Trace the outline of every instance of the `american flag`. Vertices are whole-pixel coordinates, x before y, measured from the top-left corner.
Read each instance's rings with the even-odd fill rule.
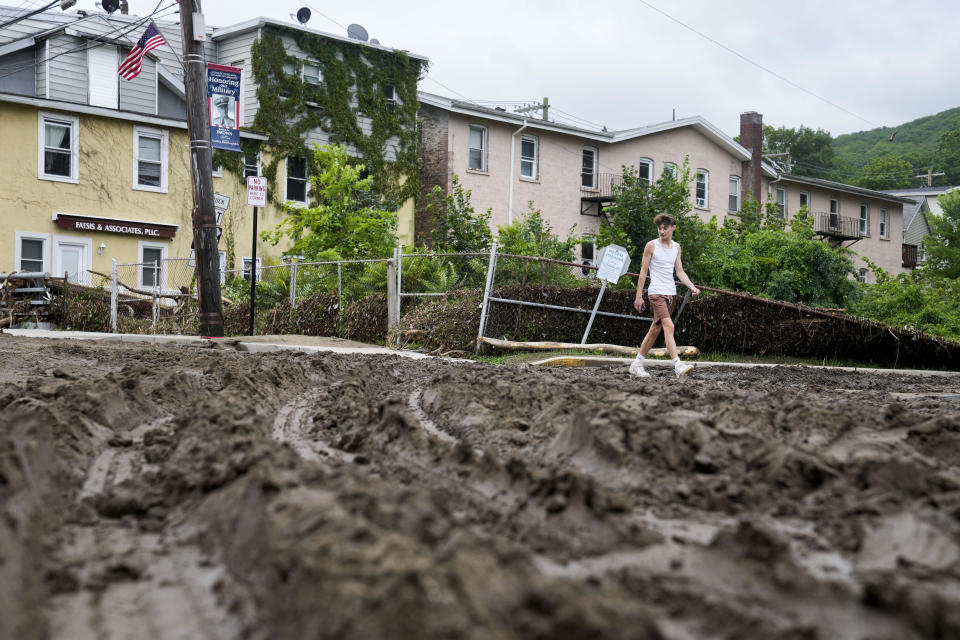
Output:
[[[118,73],[125,78],[129,80],[134,78],[139,75],[142,69],[141,62],[144,55],[148,52],[166,43],[163,37],[159,32],[153,22],[151,22],[143,35],[128,55],[119,66]]]

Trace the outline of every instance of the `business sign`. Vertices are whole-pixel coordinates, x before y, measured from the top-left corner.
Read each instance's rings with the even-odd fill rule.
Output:
[[[207,64],[207,86],[211,144],[213,148],[241,152],[239,137],[241,69],[217,64]]]
[[[607,245],[600,250],[599,257],[599,265],[597,273],[597,278],[605,282],[615,283],[627,272],[630,262],[630,257],[626,249],[618,245]]]
[[[267,203],[267,177],[247,176],[247,205],[260,206],[266,207]]]
[[[58,227],[78,231],[112,233],[157,238],[174,238],[178,229],[178,225],[173,225],[135,221],[62,214],[57,213],[55,217],[55,222]]]

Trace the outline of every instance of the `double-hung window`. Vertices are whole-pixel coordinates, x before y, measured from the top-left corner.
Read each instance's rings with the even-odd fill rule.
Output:
[[[251,279],[251,268],[253,264],[252,258],[246,256],[242,258],[242,268],[243,278],[248,281]],[[253,276],[258,281],[262,279],[262,259],[259,257],[256,258],[256,264]]]
[[[596,148],[584,146],[582,152],[582,187],[593,189],[597,189],[597,169],[598,151]]]
[[[830,199],[830,205],[829,224],[831,229],[839,229],[840,225],[839,214],[839,201],[836,199]]]
[[[653,170],[653,161],[646,158],[641,158],[638,162],[638,177],[645,186],[649,186],[652,182]]]
[[[167,245],[143,241],[139,241],[140,266],[138,286],[146,288],[158,287],[162,289],[166,287],[166,271],[165,262],[167,251]]]
[[[879,232],[880,237],[884,239],[889,239],[888,211],[886,208],[880,208],[880,219],[879,223],[880,227]]]
[[[775,193],[777,209],[777,217],[781,219],[786,219],[786,198],[787,196],[785,188],[777,188]]]
[[[304,62],[302,68],[302,77],[305,84],[315,86],[320,86],[323,80],[322,71],[318,63],[312,62]]]
[[[167,173],[168,135],[166,131],[138,127],[134,127],[134,189],[167,193]]]
[[[396,107],[397,101],[397,94],[395,86],[391,85],[382,85],[382,91],[388,110],[393,111]]]
[[[865,203],[861,203],[860,206],[859,231],[861,236],[869,236],[869,208]]]
[[[740,209],[740,177],[736,176],[730,176],[729,181],[729,188],[728,209],[732,212],[738,212]]]
[[[286,195],[285,200],[295,203],[303,204],[307,204],[307,164],[305,158],[288,157],[286,161]]]
[[[534,136],[529,136],[525,135],[521,137],[520,170],[521,177],[532,179],[538,179],[538,139]]]
[[[809,194],[808,192],[799,192],[799,201],[800,207],[806,206],[809,210],[810,205]]]
[[[79,120],[74,117],[40,113],[39,118],[39,147],[40,151],[38,169],[38,177],[42,179],[77,183],[79,161],[78,142]]]
[[[709,204],[709,173],[704,169],[698,169],[696,173],[695,195],[696,197],[696,206],[702,208],[708,208]]]
[[[479,125],[469,125],[468,169],[479,171],[487,171],[486,159],[487,147],[487,128]]]
[[[254,154],[249,154],[245,153],[243,156],[244,170],[244,177],[256,177],[260,176],[260,153],[258,152]]]
[[[48,271],[50,262],[50,235],[15,231],[15,249],[14,270],[37,273]]]
[[[676,164],[671,162],[665,162],[664,164],[663,173],[669,176],[673,180],[677,180],[678,173],[678,169]]]

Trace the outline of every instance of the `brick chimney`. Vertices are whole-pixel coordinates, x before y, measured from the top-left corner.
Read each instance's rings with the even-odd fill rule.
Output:
[[[761,200],[762,150],[762,114],[752,111],[741,113],[740,120],[740,144],[746,148],[751,154],[751,159],[742,162],[742,168],[744,187],[744,192],[750,191],[754,199]]]

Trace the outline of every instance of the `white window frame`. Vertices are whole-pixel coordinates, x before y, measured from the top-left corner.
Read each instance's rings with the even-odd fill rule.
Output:
[[[488,134],[487,127],[481,125],[471,124],[468,127],[468,163],[467,170],[472,171],[487,172],[487,156]],[[476,148],[471,146],[472,142],[472,134],[474,130],[479,131],[481,135],[480,159],[481,157],[480,168],[471,167],[471,154]]]
[[[831,198],[829,201],[829,214],[828,223],[831,229],[840,229],[840,203],[839,199]],[[836,219],[834,222],[834,215]]]
[[[135,126],[133,132],[133,189],[137,190],[164,193],[168,193],[168,179],[169,133],[165,130]],[[160,176],[160,185],[156,186],[139,184],[139,142],[141,137],[160,139],[160,163],[161,167]]]
[[[262,176],[261,153],[259,150],[256,154],[256,177]],[[244,177],[248,177],[246,172],[248,167],[251,166],[246,163],[247,154],[243,153],[241,158],[243,165]]]
[[[301,70],[301,78],[304,83],[313,86],[318,87],[322,86],[324,80],[323,73],[323,68],[319,62],[312,60],[303,60],[300,66]],[[307,66],[313,67],[317,69],[317,76],[318,80],[315,83],[308,80],[305,71]]]
[[[596,147],[590,146],[582,146],[582,159],[585,153],[591,153],[593,157],[591,179],[591,184],[587,185],[582,183],[585,181],[583,179],[586,174],[582,167],[581,172],[581,187],[594,190],[598,189],[598,177],[599,151]]]
[[[705,169],[700,168],[696,170],[694,188],[695,202],[695,206],[699,208],[709,208],[709,171]],[[699,197],[698,192],[700,188],[701,179],[702,177],[703,189],[703,198]]]
[[[799,198],[800,206],[806,206],[809,211],[811,207],[810,193],[806,191],[799,191]],[[802,201],[806,198],[806,202]]]
[[[661,175],[665,173],[670,174],[676,181],[678,174],[678,164],[671,162],[665,162],[664,165],[663,170]]]
[[[285,161],[284,200],[289,204],[307,206],[309,198],[309,164],[306,158],[303,158],[304,164],[304,201],[289,199],[288,190],[290,177],[289,170],[289,164],[290,156],[286,156]],[[300,180],[298,177],[294,179]]]
[[[580,244],[580,264],[594,266],[596,264],[598,249],[595,241],[589,238],[586,238]],[[596,270],[582,268],[581,272],[583,276],[592,278],[596,277]],[[588,258],[584,256],[584,249],[587,245],[591,248],[591,256]]]
[[[79,181],[79,117],[43,112],[39,112],[38,117],[38,179],[72,183],[76,185]],[[70,176],[63,176],[45,173],[46,129],[45,125],[48,121],[52,123],[70,126]]]
[[[117,46],[93,43],[87,50],[88,105],[113,109],[119,109],[120,87],[120,76],[118,72],[120,61]]]
[[[529,135],[522,135],[520,146],[520,178],[527,180],[537,180],[539,177],[538,166],[539,140],[537,136]],[[523,142],[532,142],[534,146],[533,149],[533,156],[523,156]],[[525,163],[530,167],[531,175],[524,174],[524,169]]]
[[[860,210],[858,226],[861,236],[867,237],[870,236],[870,217],[869,206],[865,203],[860,203]]]
[[[868,283],[868,278],[869,272],[867,268],[859,268],[857,278],[861,283]]]
[[[67,236],[55,235],[53,238],[53,269],[51,273],[51,277],[62,277],[64,269],[58,248],[63,245],[71,245],[84,247],[84,257],[83,264],[79,266],[83,270],[82,274],[78,273],[78,283],[87,285],[91,285],[91,276],[88,272],[92,269],[92,258],[93,246],[92,239],[72,236]]]
[[[246,280],[249,281],[246,276],[248,272],[250,264],[252,260],[252,256],[243,256],[241,262],[241,277]],[[257,256],[256,261],[255,272],[254,276],[256,281],[262,281],[262,258]]]
[[[159,249],[161,252],[161,266],[157,284],[161,291],[167,289],[167,264],[169,249],[169,243],[158,242],[142,240],[138,240],[137,255],[138,268],[137,269],[137,284],[138,288],[145,288],[149,286],[144,284],[143,273],[146,268],[143,253],[144,249]]]
[[[777,187],[775,190],[775,201],[779,210],[779,219],[784,220],[787,218],[787,189],[783,187]]]
[[[386,102],[387,108],[391,111],[393,111],[399,103],[398,93],[395,85],[389,84],[384,84],[381,88],[381,92]]]
[[[741,195],[740,191],[741,187],[741,178],[738,176],[729,176],[729,182],[728,205],[728,210],[732,212],[739,212],[741,204]],[[731,198],[735,199],[734,207],[730,207]]]
[[[226,273],[226,251],[218,251],[219,278],[221,285],[225,284],[226,280],[225,271]]]
[[[644,157],[638,160],[638,178],[645,181],[646,186],[650,186],[652,184],[653,180],[654,163],[652,159]],[[647,176],[645,179],[640,175],[639,166],[647,166]]]
[[[879,211],[880,220],[879,225],[879,237],[882,239],[889,239],[889,214],[887,208],[880,208]]]
[[[15,243],[14,252],[14,262],[13,269],[19,271],[22,257],[22,240],[39,240],[43,242],[42,255],[42,267],[40,271],[50,273],[53,275],[50,267],[51,263],[51,256],[52,238],[52,234],[20,231],[15,231],[14,236]]]

